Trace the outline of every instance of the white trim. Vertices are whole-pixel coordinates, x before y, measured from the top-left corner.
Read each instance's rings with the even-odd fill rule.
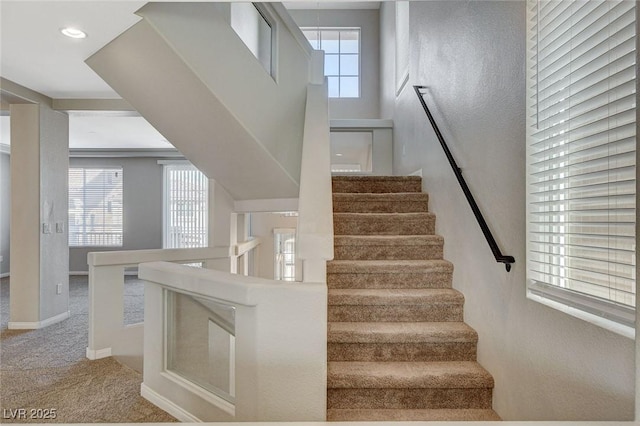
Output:
[[[0,274],[0,278],[3,278],[10,277],[10,272],[5,272],[7,273],[2,273]]]
[[[104,157],[109,158],[132,157],[168,157],[180,159],[185,158],[178,150],[169,148],[142,148],[132,149],[122,148],[118,149],[100,148],[71,148],[69,151],[69,156],[73,158],[100,158]]]
[[[264,199],[242,200],[238,200],[234,202],[234,212],[238,213],[267,212],[281,212],[298,211],[298,198],[283,198],[281,199]]]
[[[240,256],[244,254],[253,249],[262,243],[262,239],[258,237],[256,238],[254,237],[246,241],[238,243],[235,247],[234,253],[236,256]]]
[[[157,164],[162,165],[180,165],[191,166],[195,167],[191,162],[185,159],[159,159],[161,160],[157,160]]]
[[[8,329],[17,330],[33,330],[47,327],[48,326],[60,322],[69,318],[70,316],[70,310],[44,320],[36,322],[8,322]]]
[[[86,271],[70,271],[69,274],[71,276],[88,276],[90,272]],[[135,271],[124,271],[124,275],[127,276],[137,276],[139,272]]]
[[[228,414],[235,417],[235,405],[219,396],[213,392],[198,385],[171,371],[167,371],[160,373],[162,377],[182,387],[182,388]]]
[[[91,360],[95,360],[105,358],[112,356],[112,348],[107,348],[96,350],[92,350],[87,347],[86,350],[86,358],[90,359]]]
[[[409,71],[408,69],[403,77],[403,78],[399,88],[397,88],[396,93],[396,98],[398,98],[406,87],[408,86],[409,76]]]
[[[527,293],[527,298],[531,300],[547,306],[574,317],[585,321],[627,338],[631,339],[635,339],[635,329],[619,323],[585,311],[535,294],[528,290]]]
[[[330,127],[331,131],[336,131],[344,129],[366,129],[389,128],[394,128],[394,121],[391,119],[330,119]]]
[[[159,394],[143,383],[141,385],[141,396],[150,402],[173,416],[181,422],[190,423],[202,423],[203,421],[185,410],[165,397]]]

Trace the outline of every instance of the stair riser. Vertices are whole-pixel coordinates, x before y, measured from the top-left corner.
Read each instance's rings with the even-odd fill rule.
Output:
[[[461,304],[426,304],[424,305],[328,305],[328,321],[341,322],[375,322],[379,321],[394,322],[428,322],[463,321],[463,309]]]
[[[334,260],[422,260],[443,259],[443,249],[442,245],[402,245],[392,246],[352,245],[342,245],[334,247]]]
[[[440,343],[328,343],[328,361],[334,361],[452,361],[476,361],[476,342],[442,342]]]
[[[435,421],[501,421],[500,417],[491,409],[396,409],[380,409],[376,410],[366,409],[329,409],[327,413],[327,421],[370,421]]]
[[[428,216],[416,218],[402,218],[398,217],[382,218],[344,218],[334,216],[334,233],[337,235],[433,235],[435,232],[435,221],[433,217]]]
[[[406,289],[413,288],[417,289],[428,288],[452,288],[452,272],[430,272],[428,273],[381,273],[377,274],[355,273],[327,273],[327,282],[328,288],[342,289],[353,288],[388,289]]]
[[[336,213],[403,213],[428,212],[428,202],[418,202],[414,201],[408,202],[398,201],[400,202],[386,201],[367,201],[363,202],[341,201],[334,200],[333,205],[333,211]]]
[[[333,193],[390,193],[413,192],[421,192],[422,190],[420,180],[391,180],[369,181],[365,181],[333,180],[332,185]]]
[[[439,388],[427,389],[420,388],[416,389],[328,389],[328,409],[344,409],[348,408],[355,409],[361,408],[376,409],[447,409],[474,408],[489,409],[492,405],[492,388],[445,389]]]

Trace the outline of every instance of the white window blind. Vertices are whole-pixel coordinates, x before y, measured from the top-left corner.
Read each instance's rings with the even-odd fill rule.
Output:
[[[635,225],[636,75],[636,5],[634,1],[599,0],[579,1],[528,1],[528,203],[528,280],[530,293],[633,327],[636,285]]]
[[[69,246],[122,246],[123,240],[123,175],[122,168],[69,168],[69,212],[68,216]]]
[[[205,175],[191,164],[164,164],[164,223],[163,244],[164,248],[194,248],[207,246],[208,214],[208,181]]]

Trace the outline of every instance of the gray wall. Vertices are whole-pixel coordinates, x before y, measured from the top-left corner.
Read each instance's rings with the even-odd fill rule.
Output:
[[[123,205],[124,213],[123,224],[124,228],[123,247],[113,248],[70,248],[69,270],[73,272],[87,271],[87,253],[94,251],[153,249],[162,248],[162,165],[157,164],[158,158],[71,158],[69,166],[91,166],[95,167],[110,166],[121,166],[123,170]]]
[[[318,25],[330,27],[361,27],[361,56],[360,60],[361,82],[361,98],[330,98],[330,119],[339,119],[379,118],[379,100],[380,96],[379,83],[379,13],[378,9],[362,10],[306,10],[288,10],[297,24],[302,27],[314,27]]]
[[[46,319],[67,312],[69,308],[68,288],[69,278],[69,262],[67,225],[68,221],[68,176],[69,152],[68,148],[69,134],[69,119],[66,113],[55,111],[41,104],[40,111],[40,204],[41,208],[40,217],[40,224],[47,223],[51,226],[51,234],[40,233],[40,319]],[[56,294],[58,284],[62,284],[62,294]],[[56,224],[62,225],[61,229],[56,229]],[[13,149],[20,141],[15,142]],[[22,175],[18,170],[18,176]],[[13,281],[15,281],[15,269]]]
[[[411,63],[409,84],[423,84],[432,87],[428,100],[432,103],[454,154],[503,252],[516,256],[516,262],[510,274],[495,261],[412,90],[405,90],[395,102],[394,172],[405,175],[422,168],[424,190],[430,193],[430,208],[437,216],[437,232],[445,237],[445,257],[455,263],[454,287],[465,294],[465,320],[479,332],[478,360],[495,376],[494,409],[506,420],[633,420],[634,411],[634,341],[530,300],[526,298],[525,267],[525,2],[481,1],[462,2],[430,1],[411,3]],[[394,61],[385,48],[383,61]]]
[[[4,258],[0,265],[0,274],[4,274],[9,272],[10,256],[10,206],[10,155],[4,153],[0,153],[0,255]]]

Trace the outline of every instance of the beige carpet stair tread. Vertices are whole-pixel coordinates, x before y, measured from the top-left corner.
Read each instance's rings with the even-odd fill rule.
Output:
[[[328,294],[328,305],[358,305],[362,306],[371,305],[422,305],[445,304],[462,304],[464,301],[464,296],[458,290],[443,288],[445,289],[329,289]]]
[[[494,384],[493,377],[475,361],[431,362],[350,362],[334,361],[328,363],[328,388],[369,389],[395,389],[440,388],[458,389],[479,388],[493,388]]]
[[[411,246],[434,245],[438,246],[444,244],[444,237],[437,235],[353,235],[336,235],[334,238],[334,246],[349,246],[353,245],[368,246],[393,246],[400,245]]]
[[[339,274],[340,273],[354,273],[377,274],[393,272],[410,273],[449,272],[453,272],[453,264],[446,260],[436,259],[430,260],[335,260],[327,262],[327,273]]]
[[[364,193],[378,193],[401,192],[421,192],[421,178],[418,176],[333,176],[332,181],[333,193],[353,193],[357,192]]]
[[[357,202],[428,202],[430,196],[426,193],[420,192],[405,192],[383,193],[348,193],[333,193],[333,200],[339,202],[350,202],[348,201]]]
[[[333,222],[335,235],[431,235],[435,234],[435,214],[427,212],[420,212],[418,213],[334,213],[334,218]]]
[[[500,421],[501,419],[496,412],[490,409],[329,409],[327,412],[327,420],[332,421]]]
[[[368,193],[364,192],[356,193],[345,193],[333,193],[333,210],[335,213],[344,212],[362,212],[379,213],[428,212],[429,198],[428,194],[419,192],[374,193]]]
[[[463,322],[334,322],[329,322],[328,327],[328,343],[422,343],[477,342],[478,336],[475,330]]]
[[[356,220],[394,220],[403,221],[415,219],[420,219],[435,220],[435,215],[430,212],[420,212],[398,213],[362,213],[334,213],[334,219],[339,220],[349,219]]]

